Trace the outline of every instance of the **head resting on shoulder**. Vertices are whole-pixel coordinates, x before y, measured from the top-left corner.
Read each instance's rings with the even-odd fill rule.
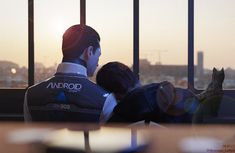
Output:
[[[119,62],[109,62],[101,67],[101,68],[97,73],[96,80],[97,84],[104,88],[106,90],[110,92],[113,92],[118,100],[121,100],[127,93],[129,91],[133,89],[138,86],[139,86],[139,81],[136,75],[132,72],[130,68],[124,64]]]
[[[82,25],[76,24],[78,25],[74,25],[67,29],[63,35],[62,48],[63,58],[62,62],[68,62],[80,64],[86,67],[88,76],[93,76],[94,72],[96,69],[98,65],[99,57],[101,53],[100,44],[100,37],[98,33],[92,28],[86,25]]]

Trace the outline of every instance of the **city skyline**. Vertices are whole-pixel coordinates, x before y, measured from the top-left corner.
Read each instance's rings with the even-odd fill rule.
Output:
[[[178,87],[187,88],[188,84],[187,76],[188,72],[187,73],[188,69],[187,65],[170,65],[152,64],[146,59],[140,59],[140,73],[139,73],[141,84],[147,84],[155,82],[168,81],[172,83]],[[9,88],[24,88],[28,86],[28,68],[24,67],[21,67],[16,63],[8,61],[0,61],[0,66],[1,64],[0,71],[1,75],[0,76],[0,87]],[[211,80],[212,69],[205,69],[203,66],[203,54],[200,53],[201,57],[198,58],[199,64],[194,66],[195,71],[194,75],[195,89],[205,89]],[[35,62],[35,74],[34,78],[36,83],[40,82],[51,77],[56,73],[57,65],[52,66],[48,67],[41,63]],[[234,81],[235,73],[235,69],[228,68],[224,70],[226,78],[223,85],[225,89],[235,89],[235,79]],[[90,78],[95,82],[96,74]],[[99,67],[96,69],[98,70],[101,68]],[[219,71],[222,69],[216,69]]]
[[[140,1],[140,58],[144,58],[148,52],[163,50],[168,51],[161,54],[161,63],[165,65],[187,65],[187,0],[150,0],[148,1]],[[234,36],[235,32],[234,28],[235,23],[234,12],[235,1],[231,0],[221,1],[223,0],[195,0],[195,65],[197,64],[196,57],[199,50],[204,52],[204,67],[210,69],[213,67],[235,68],[235,63],[233,59],[235,56]],[[117,1],[113,0],[87,0],[87,24],[95,28],[101,34],[101,39],[102,55],[100,61],[100,66],[110,61],[121,61],[128,65],[132,65],[133,39],[133,1],[121,0]],[[62,58],[61,49],[61,45],[62,35],[65,29],[72,25],[80,22],[79,11],[79,0],[52,0],[48,1],[44,0],[35,0],[34,8],[35,16],[35,61],[43,63],[47,66],[51,66],[60,63]],[[17,0],[0,0],[1,5],[0,7],[2,12],[0,16],[2,23],[0,32],[2,37],[0,39],[0,51],[1,55],[0,60],[6,60],[13,61],[21,66],[27,66],[28,57],[27,52],[27,48],[28,44],[27,39],[27,0],[15,1]],[[149,57],[150,62],[154,64],[160,59],[157,52],[154,55]],[[104,12],[113,12],[108,14]]]

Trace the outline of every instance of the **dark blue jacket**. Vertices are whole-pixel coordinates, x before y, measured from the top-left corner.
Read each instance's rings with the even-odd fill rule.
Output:
[[[147,122],[152,121],[159,123],[191,123],[192,121],[193,114],[196,109],[198,105],[198,101],[196,100],[194,95],[186,89],[175,88],[175,90],[179,90],[183,97],[182,100],[176,103],[169,104],[170,108],[172,112],[180,112],[174,114],[162,109],[161,110],[159,98],[157,98],[158,94],[156,93],[160,92],[159,88],[161,85],[161,83],[151,83],[153,84],[146,85],[135,89],[126,95],[123,100],[120,101],[114,109],[113,115],[109,120],[109,122],[130,122],[128,123],[144,120]],[[166,96],[162,98],[167,98]]]
[[[91,122],[95,122],[104,121],[109,118],[116,103],[116,102],[113,96],[94,83],[87,79],[86,73],[81,70],[82,66],[78,66],[74,64],[62,63],[59,67],[56,74],[51,78],[29,88],[25,95],[25,102],[24,106],[25,118],[26,120],[39,121],[68,121]],[[80,74],[74,72],[74,68],[81,72]],[[74,73],[68,73],[68,68]]]

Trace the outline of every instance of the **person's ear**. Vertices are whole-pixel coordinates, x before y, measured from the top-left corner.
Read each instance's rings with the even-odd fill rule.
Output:
[[[87,55],[89,58],[92,54],[93,56],[93,46],[89,46],[87,49]]]
[[[90,47],[86,48],[81,56],[82,59],[86,60],[90,59],[89,58],[93,53],[93,47],[92,46],[88,46]]]

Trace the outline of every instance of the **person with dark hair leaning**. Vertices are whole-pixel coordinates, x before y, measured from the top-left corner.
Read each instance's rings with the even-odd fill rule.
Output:
[[[186,89],[179,88],[175,88],[170,82],[165,81],[158,83],[154,83],[142,86],[135,74],[131,71],[129,67],[119,62],[109,62],[102,67],[98,72],[96,77],[96,81],[98,85],[109,91],[114,93],[118,102],[117,106],[114,109],[112,117],[110,118],[108,122],[126,122],[131,123],[141,121],[149,122],[152,121],[159,123],[191,123],[192,121],[193,114],[198,106],[199,102],[197,98],[193,93]]]
[[[99,58],[101,54],[100,41],[100,36],[93,28],[83,25],[73,25],[65,31],[64,36],[63,34],[62,49],[63,56],[62,63],[60,63],[54,76],[38,84],[29,87],[25,94],[24,107],[24,117],[26,121],[63,121],[98,122],[104,122],[109,119],[116,104],[116,100],[114,96],[86,78],[93,75],[98,65]]]

